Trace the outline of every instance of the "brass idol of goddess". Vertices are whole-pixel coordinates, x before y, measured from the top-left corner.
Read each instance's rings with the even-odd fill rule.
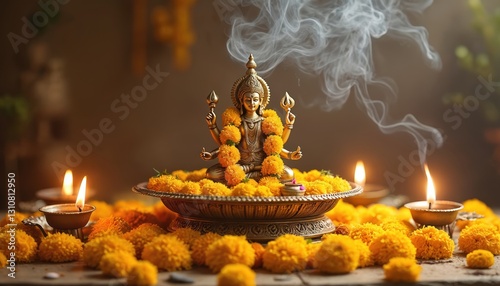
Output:
[[[237,164],[241,166],[247,178],[258,180],[262,177],[261,168],[266,155],[263,149],[263,145],[267,135],[262,130],[263,112],[270,100],[270,92],[267,83],[255,72],[256,64],[251,54],[246,65],[247,69],[246,74],[235,82],[231,92],[231,96],[233,104],[240,113],[241,123],[239,127],[241,134],[241,140],[236,146],[240,153],[240,159]],[[210,110],[206,117],[207,124],[213,139],[219,146],[223,144],[220,139],[220,131],[217,126],[216,115],[214,110],[218,99],[213,90],[207,98],[207,102]],[[285,123],[282,135],[283,144],[287,142],[295,121],[295,115],[291,113],[291,109],[294,105],[294,100],[286,93],[280,103],[281,107],[285,110],[286,114]],[[226,183],[224,176],[225,168],[219,163],[207,168],[206,177],[217,182]],[[301,159],[302,153],[299,146],[295,151],[289,151],[283,148],[280,153],[281,158],[296,160]],[[293,170],[289,167],[285,165],[283,173],[279,176],[281,183],[292,181],[294,177]],[[204,148],[200,155],[203,160],[210,160],[218,157],[219,152],[219,148],[207,153]]]

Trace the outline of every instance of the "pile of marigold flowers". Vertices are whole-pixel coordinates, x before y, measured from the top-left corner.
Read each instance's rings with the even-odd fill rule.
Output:
[[[283,185],[277,176],[265,176],[258,181],[251,179],[244,180],[239,183],[230,186],[210,180],[205,178],[206,168],[193,171],[186,171],[178,170],[168,174],[160,173],[153,177],[149,178],[147,188],[158,191],[176,193],[196,195],[229,196],[268,197],[281,195],[281,189]],[[351,190],[352,188],[348,181],[338,176],[333,175],[326,171],[312,170],[306,172],[302,172],[298,169],[294,169],[295,183],[304,185],[305,191],[305,195],[316,195],[336,193]]]
[[[104,276],[125,278],[128,284],[151,285],[157,284],[158,271],[182,271],[197,266],[206,267],[216,274],[221,285],[255,285],[255,269],[261,268],[272,273],[289,273],[311,269],[332,275],[349,273],[364,267],[381,267],[387,281],[417,281],[422,268],[418,261],[450,259],[455,252],[462,252],[466,256],[465,267],[477,269],[489,268],[495,263],[494,255],[500,255],[500,219],[481,201],[474,199],[463,202],[466,210],[480,212],[485,218],[461,224],[456,245],[445,231],[429,226],[415,229],[408,209],[375,204],[368,207],[354,206],[342,201],[333,209],[325,214],[337,225],[334,233],[326,234],[318,241],[312,241],[296,235],[286,234],[264,244],[249,241],[243,236],[202,233],[189,228],[180,228],[170,232],[168,225],[177,217],[160,202],[149,207],[137,201],[120,201],[112,205],[99,201],[88,202],[99,206],[90,218],[94,222],[85,242],[66,234],[54,233],[44,238],[37,228],[25,226],[21,222],[28,214],[16,213],[16,257],[19,264],[39,261],[57,263],[80,261],[88,268],[101,270]],[[5,267],[11,228],[6,217],[0,221],[0,266]],[[318,180],[319,173],[307,173],[314,180]]]

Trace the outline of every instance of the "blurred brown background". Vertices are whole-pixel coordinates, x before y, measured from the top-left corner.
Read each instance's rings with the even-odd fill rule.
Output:
[[[244,64],[232,61],[225,48],[229,26],[220,20],[212,1],[196,1],[188,12],[191,29],[195,36],[193,44],[186,50],[192,59],[185,69],[176,66],[173,43],[156,41],[151,20],[154,7],[174,5],[169,1],[146,1],[145,40],[146,66],[169,74],[137,101],[124,97],[139,87],[148,73],[143,67],[143,74],[134,74],[132,60],[137,54],[133,47],[133,29],[141,26],[134,19],[134,6],[142,1],[69,1],[58,4],[58,13],[31,38],[19,43],[17,54],[8,36],[12,32],[22,37],[24,22],[43,10],[38,1],[3,1],[0,13],[0,58],[0,96],[11,95],[23,98],[31,106],[26,128],[16,134],[11,121],[3,120],[1,134],[1,189],[6,190],[7,173],[16,173],[16,195],[18,201],[34,199],[36,190],[61,185],[62,179],[53,167],[60,171],[66,166],[71,167],[77,185],[86,174],[89,186],[98,192],[96,198],[112,201],[129,198],[146,199],[131,192],[131,187],[153,175],[153,169],[172,171],[178,169],[192,170],[210,166],[213,162],[204,162],[198,157],[202,147],[215,148],[204,119],[207,112],[206,96],[214,89],[220,98],[216,111],[219,115],[231,104],[229,93],[234,81],[245,73]],[[458,201],[477,197],[493,206],[500,206],[498,193],[499,176],[495,166],[493,146],[485,140],[484,132],[491,125],[484,121],[480,111],[475,109],[460,117],[460,122],[450,120],[450,106],[442,102],[447,93],[458,91],[473,96],[475,87],[481,84],[475,76],[462,70],[455,56],[455,48],[460,44],[480,47],[480,39],[471,25],[472,17],[466,1],[436,1],[423,14],[410,16],[412,24],[425,26],[429,33],[429,42],[442,57],[442,70],[434,70],[424,63],[418,48],[408,43],[385,37],[374,42],[374,58],[377,75],[393,78],[398,87],[398,99],[390,105],[390,114],[395,120],[411,112],[422,122],[442,130],[446,137],[444,145],[430,154],[427,161],[437,187],[437,198]],[[304,156],[300,161],[288,162],[290,166],[303,170],[327,169],[352,181],[356,160],[363,160],[367,169],[368,182],[390,185],[394,193],[408,196],[415,200],[425,200],[426,180],[421,166],[406,165],[416,145],[407,133],[384,135],[357,106],[352,97],[341,110],[325,112],[307,102],[308,97],[322,94],[320,80],[300,73],[292,65],[283,64],[266,79],[271,89],[271,107],[280,111],[279,100],[286,91],[298,101],[293,111],[298,118],[287,146],[290,150],[301,145]],[[496,9],[497,1],[484,1],[489,9]],[[397,181],[387,181],[388,173],[398,177]],[[84,134],[94,134],[94,144]],[[79,157],[69,154],[81,148]],[[1,209],[7,205],[3,195]]]

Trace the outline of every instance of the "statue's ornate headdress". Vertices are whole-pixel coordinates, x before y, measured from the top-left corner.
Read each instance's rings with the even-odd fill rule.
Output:
[[[266,82],[259,76],[257,74],[255,70],[256,66],[257,66],[254,60],[253,55],[250,55],[246,66],[248,69],[246,75],[235,81],[232,88],[231,95],[232,100],[235,107],[239,110],[241,110],[242,101],[243,97],[246,93],[258,93],[262,99],[261,110],[265,108],[268,104],[270,100],[270,93],[269,88]]]

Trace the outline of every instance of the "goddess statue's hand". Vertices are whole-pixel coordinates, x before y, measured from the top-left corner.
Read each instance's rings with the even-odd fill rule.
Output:
[[[201,154],[200,152],[200,157],[204,160],[211,160],[213,157],[211,153],[210,152],[206,152],[205,148],[203,148]]]
[[[210,111],[207,115],[206,117],[206,121],[209,127],[212,127],[216,125],[216,115],[214,111]]]
[[[302,155],[301,149],[299,145],[296,150],[292,152],[291,151],[290,158],[292,160],[297,160],[301,159]]]
[[[296,116],[292,113],[289,111],[288,110],[286,115],[285,122],[288,125],[292,125],[296,122],[295,121]]]

